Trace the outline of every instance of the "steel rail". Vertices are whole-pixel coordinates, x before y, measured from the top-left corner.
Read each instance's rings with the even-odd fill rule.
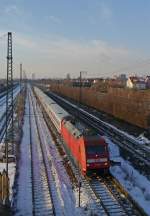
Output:
[[[106,201],[106,207],[108,201],[108,210],[112,201],[112,208],[114,208],[114,207],[113,203],[115,199],[115,209],[114,209],[117,216],[117,211],[119,214],[119,210],[122,216],[123,215],[134,216],[132,215],[141,216],[145,216],[146,214],[142,208],[135,202],[133,202],[133,200],[130,195],[129,195],[115,178],[110,174],[106,176],[100,176],[96,177],[97,185],[96,183],[97,188],[96,189],[96,193],[99,193],[100,196],[103,201],[103,198],[105,203]],[[112,200],[111,202],[110,198],[105,195],[105,191],[104,188],[106,188],[106,191],[109,192],[110,195],[112,195]],[[93,180],[92,178],[91,184],[93,184]],[[98,189],[100,186],[100,192],[99,189]],[[102,186],[102,190],[101,188]]]
[[[52,200],[48,201],[51,203],[52,209],[49,209],[49,211],[48,215],[55,215],[55,208],[54,206],[52,194],[51,187],[49,179],[49,177],[46,162],[46,160],[43,147],[42,140],[40,133],[40,128],[39,128],[37,116],[33,99],[32,93],[31,92],[29,93],[30,97],[30,101],[33,111],[35,121],[36,125],[37,133],[38,138],[40,147],[40,151],[42,155],[42,158],[44,167],[44,171],[46,178],[46,183],[48,186],[50,199]],[[34,170],[35,168],[33,162],[34,158],[32,152],[32,166],[33,172],[32,170],[33,176],[33,193],[34,199],[33,197],[34,210],[33,212],[35,216],[37,211],[38,213],[38,202],[37,204],[36,199],[38,188],[38,182],[37,184],[38,178],[37,181],[34,177]],[[31,144],[33,145],[32,138],[31,136]],[[31,124],[31,134],[32,132],[32,122]],[[31,149],[33,153],[33,146],[32,147]],[[31,116],[30,114],[30,118],[31,120]],[[30,113],[31,115],[31,110]],[[44,216],[44,211],[43,214]],[[30,89],[29,91],[31,91]],[[39,195],[40,197],[40,194]]]

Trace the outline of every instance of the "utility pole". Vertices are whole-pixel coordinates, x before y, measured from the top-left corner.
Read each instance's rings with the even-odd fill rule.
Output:
[[[22,81],[22,63],[20,63],[20,92],[21,94]]]
[[[79,177],[78,182],[78,188],[79,192],[78,201],[78,205],[80,208],[81,202],[81,193],[82,181],[81,177],[79,163],[78,165],[78,173],[79,171],[78,176],[79,174],[78,179]],[[79,109],[82,102],[82,74],[85,73],[85,74],[88,72],[84,71],[80,71],[79,84],[80,89],[79,92],[79,103],[78,107]],[[78,115],[79,117],[79,113],[80,113],[78,109]]]
[[[26,89],[27,85],[27,77],[26,72],[27,71],[23,70],[23,81]]]
[[[80,85],[79,83],[80,88],[79,95],[79,106],[82,102],[82,75],[83,73],[87,74],[87,72],[85,71],[80,71],[80,75],[79,79]]]
[[[82,71],[80,71],[80,80],[79,78],[80,82],[80,85],[79,83],[80,88],[79,95],[79,105],[80,105],[82,97]]]
[[[13,110],[14,112],[13,99],[13,68],[12,63],[13,65],[12,48],[12,33],[10,32],[8,32],[7,50],[7,86],[6,103],[6,130],[5,145],[5,149],[6,167],[6,172],[8,176],[8,144],[10,141],[12,146],[13,152],[14,153],[15,153],[14,144],[14,130],[13,132],[14,127]],[[8,137],[8,129],[10,118],[11,120],[11,122],[9,130],[10,130],[10,140]]]
[[[82,206],[81,205],[81,188],[82,184],[81,179],[79,176],[78,188],[79,192],[78,201],[78,207]],[[79,169],[79,171],[80,171],[80,170]]]

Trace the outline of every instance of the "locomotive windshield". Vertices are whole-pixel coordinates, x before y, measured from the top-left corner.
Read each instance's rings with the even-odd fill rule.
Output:
[[[106,153],[107,149],[106,150],[106,146],[102,145],[90,145],[92,146],[88,145],[87,148],[87,153],[90,154],[102,154]]]

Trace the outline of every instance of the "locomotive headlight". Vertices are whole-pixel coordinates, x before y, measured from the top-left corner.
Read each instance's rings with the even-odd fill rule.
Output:
[[[104,165],[108,165],[107,161],[106,163],[105,161]]]

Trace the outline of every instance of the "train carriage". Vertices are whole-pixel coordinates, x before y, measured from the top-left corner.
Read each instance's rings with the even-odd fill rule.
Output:
[[[44,108],[51,120],[54,125],[59,133],[61,133],[61,123],[64,118],[70,116],[68,112],[66,111],[61,107],[53,100],[45,94],[39,89],[36,87],[34,87],[34,90],[37,96],[42,104]]]

